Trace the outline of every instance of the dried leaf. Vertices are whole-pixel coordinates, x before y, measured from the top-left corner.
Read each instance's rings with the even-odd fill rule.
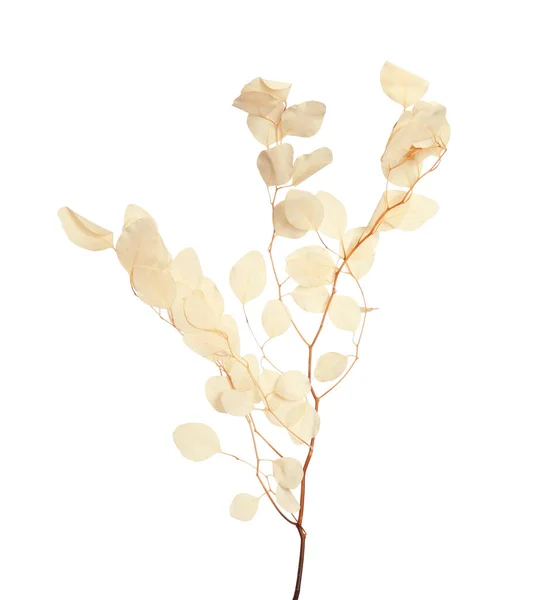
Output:
[[[247,124],[249,129],[255,138],[255,139],[268,148],[269,147],[277,142],[277,126],[271,121],[261,117],[249,115],[247,119]]]
[[[211,307],[216,316],[221,317],[224,310],[224,301],[222,296],[214,282],[211,279],[204,277],[201,281],[195,292],[202,295],[207,304]]]
[[[222,333],[205,331],[197,331],[199,332],[185,334],[183,338],[184,343],[193,351],[209,360],[214,361],[231,355],[229,344],[227,338],[222,335]]]
[[[125,269],[131,274],[134,268],[140,266],[161,269],[168,267],[171,261],[171,256],[164,244],[162,239],[158,232],[155,222],[150,218],[140,218],[126,227],[118,239],[116,246],[116,252],[120,262]]]
[[[256,514],[259,506],[259,498],[248,494],[238,494],[233,500],[230,507],[230,515],[237,520],[245,522],[252,520]]]
[[[281,144],[260,152],[257,162],[258,168],[263,179],[267,186],[280,186],[286,183],[291,179],[293,172],[293,147],[289,144]]]
[[[322,286],[308,287],[298,286],[291,294],[291,295],[298,306],[305,311],[315,313],[323,313],[325,309],[329,294],[325,286],[321,285]]]
[[[293,401],[287,400],[275,393],[268,397],[266,406],[269,410],[265,414],[269,421],[274,425],[280,427],[293,427],[302,419],[305,414],[308,405],[304,400],[298,401]]]
[[[429,84],[427,81],[387,61],[381,71],[380,79],[383,90],[391,99],[400,104],[405,108],[418,102],[424,95],[427,91]]]
[[[286,208],[286,199],[275,206],[273,216],[273,225],[276,235],[292,239],[297,239],[302,237],[307,233],[306,230],[301,230],[296,228],[288,221],[285,210]]]
[[[206,381],[205,388],[206,397],[214,409],[220,413],[224,413],[226,412],[221,401],[221,395],[226,391],[232,389],[228,378],[220,375],[211,377]]]
[[[138,297],[145,303],[151,306],[163,309],[169,309],[175,301],[177,290],[175,282],[170,272],[166,269],[159,269],[152,267],[139,266],[133,269],[131,276],[132,285]]]
[[[383,196],[376,212],[386,207],[391,208],[384,217],[379,226],[380,231],[399,229],[405,231],[411,231],[419,229],[423,224],[437,213],[438,209],[438,204],[433,200],[418,194],[413,194],[402,204],[398,205],[407,194],[404,192],[394,190]]]
[[[305,154],[298,157],[295,162],[294,166],[292,182],[295,187],[317,172],[332,162],[333,158],[332,152],[328,147],[323,147],[309,154]]]
[[[138,220],[143,218],[148,219],[156,226],[156,223],[152,217],[149,213],[139,206],[134,204],[127,205],[124,215],[124,220],[123,229],[125,229]]]
[[[63,207],[58,212],[61,223],[69,240],[78,246],[91,251],[96,251],[113,248],[113,233],[89,221],[76,213],[67,207]]]
[[[291,323],[291,318],[288,309],[279,299],[268,301],[262,314],[262,325],[269,338],[273,338],[281,335],[287,331]]]
[[[276,492],[276,499],[279,506],[285,510],[290,513],[296,513],[299,511],[300,507],[299,503],[291,491],[279,485]]]
[[[206,460],[216,454],[221,452],[221,447],[219,439],[216,433],[209,426],[199,423],[188,423],[177,427],[173,434],[174,441],[177,447],[185,458],[198,462]]]
[[[295,444],[302,445],[302,440],[308,443],[317,435],[320,427],[320,417],[318,413],[313,407],[306,403],[304,412],[302,417],[294,426],[290,426],[291,431],[290,438]]]
[[[367,274],[373,264],[375,256],[375,249],[379,239],[379,235],[377,232],[366,238],[366,233],[369,227],[359,227],[347,231],[344,235],[342,240],[341,249],[342,254],[350,257],[347,261],[347,265],[354,276],[358,279]],[[358,247],[351,255],[351,251],[355,248],[359,240],[363,240]]]
[[[284,103],[274,96],[264,92],[251,91],[240,93],[242,94],[233,101],[233,106],[251,115],[269,118],[275,122],[278,122],[284,110]]]
[[[278,380],[276,384],[275,391],[283,398],[292,401],[297,401],[301,400],[309,393],[311,386],[310,380],[300,371],[292,370],[284,373]]]
[[[288,256],[286,260],[286,270],[289,276],[300,285],[306,287],[314,287],[329,283],[333,280],[334,272],[334,264],[330,254],[326,249],[319,246],[308,246],[295,251]]]
[[[323,103],[315,101],[306,102],[291,106],[283,113],[280,123],[280,127],[283,137],[288,135],[302,137],[310,137],[316,134],[319,130],[322,124],[326,110],[326,106]]]
[[[211,330],[217,328],[219,317],[205,300],[203,295],[193,291],[188,297],[184,299],[184,309],[187,320],[195,328],[203,330]]]
[[[230,389],[222,393],[221,400],[223,407],[228,414],[234,416],[244,416],[250,413],[254,408],[254,394],[250,391],[241,391]]]
[[[324,210],[324,217],[319,229],[321,233],[331,238],[341,239],[345,231],[347,224],[347,215],[343,204],[332,195],[326,192],[321,191],[316,194],[322,205]]]
[[[276,384],[281,375],[278,372],[266,369],[259,375],[259,384],[262,392],[266,395],[272,394],[275,390]]]
[[[187,248],[178,253],[178,254],[172,261],[170,265],[170,270],[175,281],[178,282],[185,283],[193,289],[199,286],[204,276],[202,270],[197,254],[192,248]]]
[[[305,191],[297,190],[292,190],[287,193],[284,203],[285,209],[285,215],[289,223],[295,228],[303,231],[316,230],[320,227],[324,216],[324,212],[322,204],[318,198],[313,194]]]
[[[360,324],[361,320],[361,313],[360,308],[356,302],[350,297],[337,294],[332,300],[329,310],[329,315],[330,319],[335,326],[341,329],[354,332]]]
[[[266,283],[266,268],[265,261],[261,253],[257,251],[251,251],[245,255],[235,264],[230,273],[230,284],[234,293],[240,301],[244,304],[254,299],[261,294],[265,287]]]
[[[303,467],[299,461],[290,457],[284,457],[273,462],[273,472],[275,479],[280,486],[287,489],[295,489],[301,484],[304,474]]]
[[[323,382],[333,381],[342,375],[346,370],[348,362],[348,357],[339,353],[333,352],[328,352],[319,357],[316,365],[314,375],[318,381]]]
[[[285,102],[289,94],[291,86],[289,83],[273,81],[258,77],[253,80],[244,86],[242,92],[256,91],[266,93],[276,98],[281,101]]]

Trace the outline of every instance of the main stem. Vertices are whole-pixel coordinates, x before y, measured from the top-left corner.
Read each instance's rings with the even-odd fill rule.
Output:
[[[299,524],[297,527],[300,537],[301,542],[300,545],[300,550],[298,568],[297,576],[296,585],[294,593],[293,600],[298,600],[300,595],[302,578],[303,574],[305,556],[306,536],[307,535],[303,528]]]

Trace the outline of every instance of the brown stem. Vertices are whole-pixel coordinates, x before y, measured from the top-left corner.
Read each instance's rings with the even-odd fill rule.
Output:
[[[293,600],[298,600],[300,595],[301,587],[304,565],[305,555],[306,533],[304,529],[299,525],[297,527],[300,537],[301,542],[300,545],[300,551],[298,569],[296,585],[294,593]]]

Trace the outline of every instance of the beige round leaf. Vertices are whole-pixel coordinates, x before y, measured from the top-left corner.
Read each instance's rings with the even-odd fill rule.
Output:
[[[419,229],[423,224],[437,213],[439,207],[435,201],[418,194],[412,194],[404,203],[390,210],[384,217],[380,230],[399,229],[405,231],[411,231]]]
[[[244,522],[250,521],[253,519],[257,512],[259,504],[259,498],[256,497],[249,494],[238,494],[233,500],[230,507],[230,513],[231,517]]]
[[[132,284],[138,297],[146,304],[159,308],[167,309],[171,307],[175,300],[177,292],[176,284],[170,272],[166,269],[162,270],[152,267],[139,266],[133,269],[131,278]]]
[[[269,147],[277,142],[277,132],[276,125],[271,121],[261,117],[249,115],[247,120],[247,124],[249,129],[255,138],[255,139],[268,148]]]
[[[216,328],[218,324],[219,318],[209,304],[204,300],[203,296],[195,292],[194,292],[184,299],[184,309],[187,320],[195,328],[206,330],[211,330]]]
[[[126,227],[118,239],[116,246],[116,252],[120,262],[125,269],[130,273],[137,266],[164,268],[168,267],[171,261],[171,256],[158,232],[155,222],[150,218],[140,218]]]
[[[233,101],[233,106],[254,116],[267,117],[276,122],[280,117],[284,108],[284,103],[273,95],[260,91],[244,91]]]
[[[292,239],[297,239],[303,237],[308,231],[298,229],[289,222],[286,215],[286,199],[275,206],[273,214],[273,225],[276,235]]]
[[[318,230],[322,222],[324,215],[324,211],[321,202],[314,194],[299,190],[292,190],[288,192],[285,201],[285,214],[288,221],[293,227],[303,231]]]
[[[95,251],[113,248],[113,233],[101,227],[79,215],[67,207],[63,207],[57,212],[68,239],[75,244],[85,249]]]
[[[234,416],[244,416],[250,413],[254,408],[254,394],[250,391],[241,391],[229,389],[221,394],[221,402],[227,414]]]
[[[275,300],[270,300],[266,305],[262,315],[262,325],[269,338],[273,338],[281,335],[287,331],[291,323],[291,318],[287,308],[282,301],[277,299]]]
[[[206,397],[214,409],[219,412],[224,413],[226,412],[221,401],[221,397],[224,392],[231,389],[231,385],[227,377],[219,375],[211,377],[206,381],[205,388]]]
[[[261,294],[266,284],[266,268],[265,261],[261,253],[257,251],[251,251],[245,255],[235,264],[230,273],[230,284],[234,293],[240,301],[244,304],[254,299]]]
[[[358,279],[367,274],[373,264],[375,256],[375,251],[380,235],[376,232],[365,239],[365,231],[368,231],[368,227],[359,227],[346,231],[343,237],[341,252],[346,256],[350,256],[347,262],[348,267],[354,276]],[[351,251],[357,246],[359,240],[363,240],[358,247],[351,255]]]
[[[258,168],[263,179],[267,186],[280,186],[286,183],[291,179],[293,172],[293,147],[289,144],[282,144],[262,151],[259,155],[257,162]]]
[[[316,194],[322,205],[324,210],[324,217],[319,229],[321,233],[331,238],[341,239],[345,231],[347,224],[347,215],[344,205],[332,195],[326,192],[321,191]]]
[[[300,485],[304,475],[303,468],[299,461],[290,457],[284,457],[273,462],[273,472],[275,479],[279,485],[287,489],[295,489]]]
[[[333,352],[328,352],[319,357],[316,365],[314,375],[317,380],[321,382],[326,382],[334,380],[341,376],[346,369],[348,362],[348,357],[339,353]]]
[[[203,278],[203,272],[196,252],[191,248],[187,248],[178,253],[178,254],[172,261],[170,265],[170,269],[175,280],[188,285],[193,289],[199,286]]]
[[[123,229],[125,229],[138,220],[143,218],[148,219],[156,225],[155,221],[149,213],[139,206],[135,204],[131,204],[127,206],[124,215],[124,220]]]
[[[276,98],[281,101],[286,101],[291,88],[291,84],[283,82],[279,82],[257,77],[244,86],[241,91],[244,92],[248,92],[253,91],[266,93]]]
[[[311,384],[308,378],[302,372],[295,370],[284,372],[277,381],[275,389],[276,393],[287,400],[296,401],[302,400],[309,392],[311,387]]]
[[[322,286],[309,287],[298,286],[291,294],[291,295],[298,306],[305,311],[315,313],[323,313],[325,309],[329,294],[325,286],[321,285]]]
[[[429,83],[423,79],[387,61],[381,71],[380,79],[383,90],[391,99],[400,104],[405,108],[414,104],[420,100],[428,90]]]
[[[290,254],[286,260],[286,270],[288,275],[301,286],[308,287],[316,287],[331,282],[334,276],[334,264],[331,256],[327,249],[318,246],[308,246],[297,250]]]
[[[310,137],[316,134],[319,130],[322,124],[326,110],[326,106],[323,103],[315,101],[306,102],[291,106],[283,113],[280,124],[280,128],[283,136],[288,135],[302,137]]]
[[[199,423],[188,423],[177,427],[173,434],[173,438],[176,445],[184,457],[197,462],[206,460],[216,454],[221,452],[221,447],[219,439],[216,433],[209,426]]]
[[[209,360],[214,361],[226,357],[230,355],[230,349],[227,340],[220,333],[205,331],[199,331],[195,333],[186,333],[183,338],[184,343],[193,351]]]
[[[297,513],[300,509],[299,503],[292,492],[288,489],[281,486],[278,486],[276,493],[276,499],[279,506],[285,510],[290,513]]]
[[[264,369],[259,377],[259,384],[263,394],[267,395],[272,394],[275,390],[276,384],[281,375],[278,372],[266,369]]]
[[[328,147],[323,147],[309,154],[305,154],[298,157],[295,162],[294,166],[292,182],[295,187],[323,168],[331,163],[333,159],[332,151]]]
[[[355,331],[360,324],[361,318],[361,313],[360,308],[354,299],[350,297],[341,295],[336,295],[332,300],[329,310],[329,315],[330,319],[335,326],[341,329],[349,331]]]
[[[301,419],[294,425],[290,427],[290,439],[297,445],[302,445],[302,440],[308,443],[317,435],[320,427],[320,417],[318,413],[313,407],[306,403]]]
[[[268,410],[265,414],[268,420],[274,425],[280,427],[293,427],[302,419],[306,412],[308,404],[303,399],[297,402],[284,399],[276,393],[268,396],[266,404]]]

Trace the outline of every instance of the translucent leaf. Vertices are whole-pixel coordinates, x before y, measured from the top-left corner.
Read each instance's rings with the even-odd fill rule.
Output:
[[[290,254],[286,260],[286,270],[288,275],[301,286],[308,287],[314,287],[329,283],[333,280],[334,272],[334,264],[330,254],[326,249],[319,246],[308,246],[297,250]]]
[[[267,395],[273,393],[275,390],[276,384],[281,375],[277,372],[271,370],[265,369],[260,375],[259,380],[259,384],[263,394]]]
[[[95,251],[113,248],[113,233],[89,221],[76,213],[67,207],[63,207],[57,212],[68,239],[75,244],[85,249]]]
[[[280,186],[286,183],[291,179],[293,172],[293,147],[289,144],[281,144],[260,152],[257,162],[258,168],[263,179],[267,186]]]
[[[439,207],[435,201],[421,195],[413,194],[402,204],[398,205],[405,196],[405,192],[399,191],[390,191],[388,194],[383,196],[376,212],[381,209],[385,211],[385,207],[393,207],[386,214],[381,222],[379,229],[381,231],[396,229],[407,231],[419,229],[423,224],[437,213]]]
[[[288,309],[279,299],[268,301],[262,314],[262,325],[269,338],[273,338],[281,335],[287,331],[291,323],[291,318]]]
[[[281,115],[284,110],[284,103],[274,96],[264,92],[254,91],[240,93],[242,94],[233,101],[233,106],[251,115],[262,117],[269,118],[275,122],[279,121]]]
[[[214,409],[220,413],[224,413],[226,412],[221,401],[221,395],[226,391],[232,389],[228,378],[224,376],[213,376],[206,381],[205,388],[206,397]]]
[[[347,224],[347,215],[343,204],[332,195],[326,192],[321,191],[316,194],[322,205],[324,210],[324,217],[319,229],[321,233],[331,238],[341,239],[345,231]]]
[[[256,91],[266,93],[276,98],[281,101],[286,102],[291,86],[289,83],[273,81],[258,77],[253,80],[244,86],[242,92]]]
[[[376,232],[365,239],[368,227],[358,227],[348,231],[343,235],[341,253],[351,257],[347,261],[347,265],[354,276],[358,279],[367,274],[373,264],[375,256],[375,249],[380,235]],[[361,239],[363,240],[358,247],[351,255],[351,253]]]
[[[341,329],[354,332],[360,324],[361,320],[361,313],[360,308],[356,302],[351,297],[340,295],[336,295],[332,300],[329,310],[329,315],[330,319],[335,326]]]
[[[203,272],[196,252],[191,248],[187,248],[178,253],[178,254],[172,261],[170,265],[170,269],[174,279],[178,282],[185,283],[193,289],[199,286],[203,278]]]
[[[284,457],[273,462],[273,472],[275,479],[280,486],[289,489],[295,489],[300,485],[304,475],[303,468],[299,461],[290,457]]]
[[[292,182],[294,186],[298,185],[323,168],[331,163],[333,158],[332,152],[328,147],[323,147],[309,154],[305,154],[298,157],[295,162],[294,166]]]
[[[160,236],[157,230],[155,222],[149,218],[140,218],[132,223],[124,229],[117,242],[116,247],[116,252],[120,262],[125,269],[131,274],[134,268],[138,266],[151,267],[162,269],[167,268],[171,261],[171,257]]]
[[[271,121],[261,117],[249,115],[247,120],[247,124],[249,129],[255,138],[255,139],[268,148],[270,146],[277,142],[277,129],[275,124]]]
[[[298,286],[291,294],[291,295],[298,306],[305,311],[315,313],[323,313],[325,309],[329,294],[325,286],[321,285],[322,286],[309,287]]]
[[[216,433],[209,426],[199,423],[188,423],[177,427],[173,434],[173,438],[176,445],[184,457],[197,462],[203,461],[222,451],[219,439]]]
[[[300,507],[299,503],[291,491],[279,485],[276,492],[276,499],[279,506],[285,510],[290,513],[296,513],[300,511]]]
[[[239,335],[238,326],[235,320],[231,315],[226,314],[221,317],[221,327],[223,331],[227,334],[228,338],[228,343],[230,350],[235,356],[239,356],[240,352],[240,339]]]
[[[248,391],[254,389],[255,385],[250,373],[250,369],[240,362],[235,362],[232,366],[230,370],[230,374],[231,378],[234,388],[240,391]]]
[[[194,292],[184,300],[184,308],[186,317],[189,323],[195,328],[207,330],[215,329],[218,325],[219,317],[205,300],[203,296],[195,292]]]
[[[170,272],[165,269],[163,270],[152,267],[139,266],[133,269],[131,280],[136,293],[141,300],[148,305],[163,309],[167,309],[171,307],[175,300],[177,291],[176,285]]]
[[[228,340],[219,333],[206,331],[197,331],[199,332],[185,334],[183,340],[186,345],[192,350],[198,354],[212,361],[231,355]]]
[[[319,199],[313,194],[305,191],[297,190],[290,190],[287,194],[284,204],[285,208],[285,214],[288,221],[292,226],[302,231],[317,230],[322,222],[324,215],[324,209]]]
[[[303,440],[308,443],[317,435],[320,427],[320,417],[318,413],[313,407],[306,403],[304,412],[302,417],[294,426],[290,426],[291,431],[290,438],[296,445],[301,445]]]
[[[286,208],[286,199],[275,206],[273,216],[273,224],[276,235],[292,239],[297,239],[302,237],[307,233],[306,230],[300,230],[293,226],[287,219],[285,210]]]
[[[318,381],[323,382],[333,381],[342,375],[346,370],[348,362],[348,357],[339,353],[333,352],[329,352],[320,356],[315,367],[314,376]]]
[[[429,87],[429,83],[423,79],[387,61],[381,71],[380,79],[383,90],[391,99],[400,104],[405,108],[418,102],[424,95]]]
[[[224,301],[222,296],[214,282],[211,279],[204,277],[201,281],[195,292],[201,294],[204,299],[214,312],[216,316],[221,317],[224,310]]]
[[[326,110],[326,106],[323,103],[315,101],[306,102],[291,106],[283,113],[280,123],[280,128],[283,136],[288,135],[302,137],[310,137],[316,134],[319,130],[322,124]]]
[[[221,394],[221,402],[227,414],[234,416],[244,416],[250,413],[254,408],[254,396],[252,392],[248,391],[241,391],[229,389]]]
[[[275,391],[283,398],[293,401],[297,401],[301,400],[309,393],[311,386],[309,379],[302,373],[300,371],[292,370],[284,373],[278,380],[276,384]]]
[[[230,284],[234,293],[240,301],[244,304],[254,299],[261,294],[265,287],[266,283],[266,268],[265,261],[261,253],[257,251],[251,251],[242,257],[231,270],[230,275]]]
[[[230,507],[230,515],[236,519],[244,522],[251,521],[256,514],[259,506],[259,498],[248,494],[238,494],[233,500]]]
[[[149,213],[139,206],[134,204],[127,205],[124,215],[124,220],[123,229],[125,229],[138,220],[143,218],[148,219],[153,222],[156,228],[156,223],[152,217]]]

